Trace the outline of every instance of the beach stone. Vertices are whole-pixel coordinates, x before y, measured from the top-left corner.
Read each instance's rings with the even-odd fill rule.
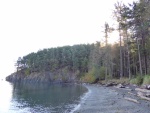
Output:
[[[148,84],[146,89],[150,90],[150,84],[149,86]]]

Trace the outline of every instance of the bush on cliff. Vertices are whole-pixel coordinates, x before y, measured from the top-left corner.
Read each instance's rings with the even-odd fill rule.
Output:
[[[29,68],[25,70],[25,75],[30,75],[31,73]]]

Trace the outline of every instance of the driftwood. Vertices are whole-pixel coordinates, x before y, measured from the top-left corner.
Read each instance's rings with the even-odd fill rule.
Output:
[[[143,96],[139,96],[140,98],[150,101],[150,98]]]
[[[135,99],[130,98],[126,97],[123,99],[136,103],[140,104],[138,103],[140,102]]]
[[[137,94],[137,96],[140,96],[138,97],[142,96],[146,96],[145,93],[141,92],[138,91]]]
[[[150,94],[150,90],[137,88],[135,90],[139,92],[137,92],[137,96],[138,96],[142,99],[150,101],[149,94]]]
[[[138,88],[135,88],[136,91],[139,91],[145,93],[150,93],[150,90]]]
[[[120,88],[125,88],[125,86],[121,84],[119,84],[115,87]]]
[[[136,94],[129,92],[127,93],[135,96],[136,96]]]

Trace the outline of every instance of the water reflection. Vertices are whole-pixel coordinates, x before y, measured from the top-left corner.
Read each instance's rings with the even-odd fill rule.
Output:
[[[13,87],[12,97],[12,101],[13,105],[11,106],[11,110],[13,111],[17,111],[21,113],[27,111],[32,113],[33,112],[40,113],[44,112],[42,113],[49,112],[47,113],[56,112],[64,112],[68,111],[68,113],[71,109],[75,106],[73,105],[78,103],[81,95],[85,92],[88,91],[83,87],[78,85],[64,84],[63,85],[59,84],[14,84]]]
[[[8,112],[9,109],[11,105],[12,95],[12,85],[9,83],[2,80],[0,82],[0,113],[4,113]]]

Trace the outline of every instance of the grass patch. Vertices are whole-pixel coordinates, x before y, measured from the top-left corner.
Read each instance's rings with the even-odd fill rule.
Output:
[[[145,85],[150,84],[150,75],[145,75],[143,81],[143,85]]]
[[[143,77],[141,76],[137,76],[137,77],[130,80],[131,85],[132,84],[141,85],[143,82]]]

